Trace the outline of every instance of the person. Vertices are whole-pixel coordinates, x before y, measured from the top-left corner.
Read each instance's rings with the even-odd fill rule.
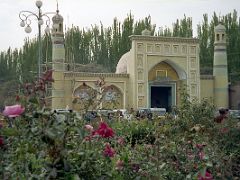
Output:
[[[128,115],[127,116],[127,120],[132,120],[134,116],[134,112],[135,113],[133,108],[131,108]]]
[[[117,111],[118,116],[118,120],[121,121],[123,118],[123,112],[120,110]]]
[[[225,119],[229,116],[228,115],[229,110],[224,108],[220,108],[219,111],[219,115],[217,115],[214,119],[215,122],[218,123],[222,123],[224,120]]]
[[[70,71],[70,64],[67,64],[67,71]]]
[[[135,109],[131,108],[129,114],[134,114],[134,110]]]
[[[148,120],[152,120],[153,119],[153,115],[152,112],[148,112],[147,116]]]
[[[136,113],[136,119],[139,120],[140,120],[141,114],[139,111],[139,109]]]
[[[107,116],[108,120],[112,120],[113,119],[113,115],[110,111]]]

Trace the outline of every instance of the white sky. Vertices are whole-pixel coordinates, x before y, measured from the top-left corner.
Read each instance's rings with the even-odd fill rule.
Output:
[[[59,0],[59,7],[60,13],[64,18],[64,22],[67,27],[73,25],[81,27],[90,27],[95,24],[99,25],[100,20],[105,27],[112,25],[113,19],[115,16],[122,22],[127,15],[131,10],[135,20],[141,19],[149,15],[152,17],[152,23],[155,23],[157,27],[172,27],[172,23],[176,21],[177,18],[181,18],[185,15],[193,18],[193,28],[196,32],[197,24],[203,20],[202,15],[207,12],[210,18],[214,11],[219,15],[224,15],[236,9],[239,14],[240,12],[240,0]],[[24,41],[24,38],[37,36],[37,24],[35,20],[32,21],[32,28],[33,30],[31,34],[26,34],[23,28],[19,27],[20,20],[18,15],[21,10],[27,10],[37,12],[37,9],[35,5],[35,0],[0,0],[0,20],[1,24],[0,29],[0,51],[4,51],[10,46],[13,48],[17,47],[18,48],[22,46]],[[54,12],[56,9],[56,0],[43,0],[42,12]]]

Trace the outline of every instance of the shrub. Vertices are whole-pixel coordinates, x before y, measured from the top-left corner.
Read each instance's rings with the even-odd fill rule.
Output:
[[[104,119],[100,119],[88,124],[82,119],[77,118],[74,113],[67,113],[59,115],[46,111],[40,110],[30,104],[26,104],[26,112],[20,117],[14,119],[12,128],[5,127],[0,129],[0,173],[3,179],[203,179],[207,177],[210,179],[233,179],[239,177],[239,154],[240,147],[239,132],[239,123],[236,119],[227,118],[221,123],[214,122],[214,107],[206,101],[200,103],[196,102],[189,102],[187,96],[183,96],[181,107],[175,109],[178,115],[177,118],[167,117],[163,120],[154,119],[153,121],[138,120],[126,121],[111,120],[110,122]]]

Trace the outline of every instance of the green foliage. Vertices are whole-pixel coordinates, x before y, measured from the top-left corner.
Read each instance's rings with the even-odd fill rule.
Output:
[[[223,16],[218,17],[215,12],[213,15],[211,22],[208,21],[208,15],[206,14],[203,15],[203,21],[202,23],[198,25],[198,37],[200,41],[200,57],[201,73],[204,74],[212,74],[213,61],[214,51],[214,27],[220,23],[221,23],[226,27],[227,41],[227,55],[230,81],[234,83],[234,82],[239,81],[239,72],[240,64],[239,60],[240,56],[239,50],[240,38],[239,40],[240,35],[239,26],[239,20],[236,9],[233,12]]]
[[[12,102],[16,101],[15,100],[14,94],[16,94],[18,89],[18,81],[16,80],[10,80],[8,81],[4,81],[0,82],[0,109],[3,109],[5,105],[12,105]]]
[[[119,59],[120,59],[123,54],[130,50],[131,44],[129,36],[132,35],[140,35],[142,31],[146,28],[151,31],[151,35],[177,37],[193,37],[192,18],[184,16],[182,19],[177,19],[172,28],[167,27],[163,28],[161,27],[157,32],[155,25],[152,23],[150,15],[142,19],[136,21],[130,12],[121,24],[116,18],[114,18],[112,27],[104,27],[101,22],[100,26],[94,25],[90,28],[81,28],[77,26],[73,26],[65,31],[66,62],[74,63],[88,64],[92,63],[99,64],[107,68],[109,72],[114,72]],[[232,13],[219,17],[214,13],[211,21],[209,22],[207,13],[203,15],[203,22],[197,26],[197,36],[200,40],[200,57],[201,73],[208,74],[212,74],[212,67],[214,51],[214,28],[220,21],[226,26],[228,40],[227,49],[230,80],[233,82],[239,80],[239,75],[240,57],[239,48],[240,35],[237,11],[235,9]],[[21,82],[29,81],[33,80],[36,75],[37,69],[37,39],[26,39],[22,48],[18,49],[9,49],[0,53],[0,81],[6,81],[10,79],[16,79]],[[51,36],[45,35],[42,39],[43,49],[42,47],[43,62],[51,62],[52,52]]]
[[[109,122],[104,119],[115,132],[114,138],[102,138],[99,136],[95,136],[85,128],[86,122],[72,113],[55,114],[48,111],[39,111],[32,109],[26,109],[25,114],[21,117],[14,119],[13,128],[9,128],[5,127],[0,130],[0,134],[4,139],[4,146],[0,147],[0,158],[1,164],[0,173],[4,179],[14,179],[18,178],[25,179],[196,179],[207,172],[211,174],[214,179],[232,179],[239,176],[239,153],[240,146],[239,135],[239,122],[230,117],[226,119],[220,124],[214,122],[214,106],[206,101],[200,103],[196,101],[190,102],[186,91],[182,91],[182,98],[180,107],[175,109],[177,116],[175,119],[170,116],[160,120],[156,119],[151,121],[131,119],[131,121],[114,119]],[[114,157],[105,157],[103,153],[106,144],[109,144],[114,150]],[[96,120],[89,123],[97,130],[99,122]]]

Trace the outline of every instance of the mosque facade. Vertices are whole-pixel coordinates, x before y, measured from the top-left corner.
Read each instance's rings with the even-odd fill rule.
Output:
[[[225,27],[220,24],[215,27],[215,42],[213,75],[200,75],[199,54],[199,40],[195,38],[161,37],[151,36],[150,31],[144,30],[141,35],[133,35],[129,37],[132,43],[130,51],[122,56],[117,65],[115,73],[95,73],[77,72],[70,68],[71,64],[66,63],[65,54],[63,26],[63,18],[58,12],[53,18],[52,41],[52,59],[53,79],[56,80],[52,83],[51,98],[51,108],[56,109],[64,108],[67,106],[72,109],[78,111],[87,107],[90,108],[112,109],[147,108],[166,108],[169,112],[173,106],[178,106],[180,102],[181,94],[182,89],[186,88],[189,95],[190,100],[200,101],[205,98],[213,102],[216,107],[222,107],[229,108],[227,60]],[[92,98],[96,99],[93,102]]]

